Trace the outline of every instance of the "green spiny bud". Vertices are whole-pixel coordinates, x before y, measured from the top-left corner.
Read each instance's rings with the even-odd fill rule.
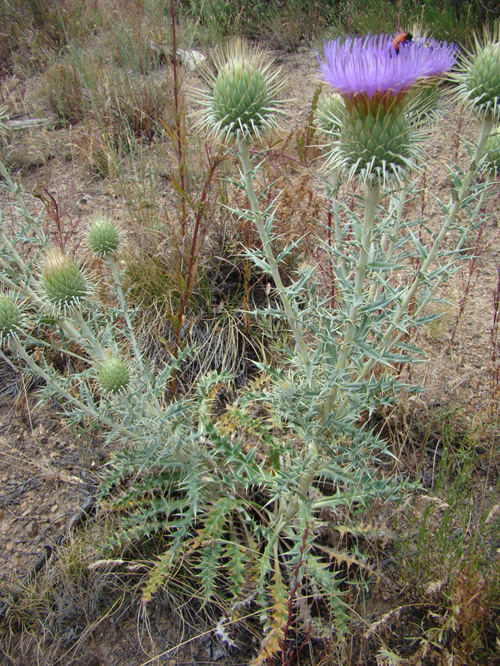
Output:
[[[456,96],[460,102],[470,107],[481,116],[492,116],[496,118],[500,118],[500,48],[498,24],[497,23],[492,36],[485,30],[483,42],[476,36],[474,50],[462,58],[457,72],[451,75],[452,80],[458,83]]]
[[[354,105],[345,110],[341,131],[331,147],[327,163],[329,167],[347,172],[349,179],[355,176],[367,181],[375,178],[381,182],[387,179],[403,180],[405,174],[415,163],[417,155],[415,145],[420,137],[420,133],[412,128],[408,117],[404,110],[396,107],[388,110],[382,107],[367,108],[363,113]]]
[[[101,363],[98,372],[98,379],[101,389],[106,393],[115,393],[124,390],[128,385],[130,381],[130,372],[126,363],[119,357],[112,356]]]
[[[122,233],[116,224],[112,221],[104,217],[96,217],[92,222],[87,235],[87,243],[91,251],[95,254],[100,257],[114,256],[118,251],[122,242]]]
[[[205,109],[198,124],[208,127],[210,133],[242,139],[260,134],[277,126],[276,118],[280,104],[275,98],[282,84],[275,82],[279,71],[270,73],[271,61],[265,58],[259,50],[251,49],[242,40],[236,40],[226,50],[222,57],[216,61],[217,75],[205,71],[205,79],[210,89],[201,95]]]
[[[58,308],[65,309],[70,309],[79,306],[84,299],[89,295],[89,287],[86,276],[76,264],[59,250],[54,250],[49,252],[42,273],[42,283],[45,296],[52,305]]]
[[[5,294],[0,294],[0,342],[4,339],[11,337],[16,337],[22,326],[22,312],[16,299]]]

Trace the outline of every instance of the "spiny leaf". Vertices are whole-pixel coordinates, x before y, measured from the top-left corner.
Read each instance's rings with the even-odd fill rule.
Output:
[[[198,565],[199,576],[203,591],[204,603],[208,602],[212,597],[216,582],[216,578],[220,567],[220,558],[223,546],[221,542],[217,541],[209,544],[201,548],[201,559]]]
[[[232,591],[235,599],[239,599],[243,592],[248,576],[249,552],[247,548],[231,541],[225,543],[224,556],[227,560],[226,567],[231,581]]]
[[[257,656],[251,662],[250,666],[262,666],[262,664],[269,664],[274,662],[274,656],[282,651],[283,631],[281,626],[277,627],[274,627],[266,636],[262,642]]]
[[[348,569],[354,565],[372,572],[373,571],[369,564],[361,560],[354,554],[343,551],[339,551],[317,544],[316,548],[328,555],[331,562],[334,558],[339,566],[342,564],[346,564]]]

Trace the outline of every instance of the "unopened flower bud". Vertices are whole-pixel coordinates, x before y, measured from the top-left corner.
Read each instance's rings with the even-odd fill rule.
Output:
[[[457,99],[483,117],[487,116],[500,117],[500,47],[498,25],[492,36],[485,32],[483,42],[476,37],[476,42],[473,51],[462,58],[458,70],[451,77],[457,84]]]
[[[70,309],[79,306],[84,299],[89,295],[89,287],[87,279],[82,271],[71,259],[58,250],[52,250],[48,255],[42,273],[42,283],[45,296],[52,305],[58,308],[65,309]]]
[[[198,125],[207,127],[210,133],[242,139],[261,134],[277,125],[276,117],[280,104],[275,97],[281,86],[276,80],[279,71],[270,72],[271,61],[265,58],[259,50],[251,49],[242,40],[236,40],[226,50],[222,57],[216,62],[217,74],[206,73],[205,78],[210,89],[200,95],[205,109]]]
[[[21,328],[22,322],[22,312],[16,299],[5,294],[0,294],[0,342],[4,339],[11,337],[16,337]]]
[[[96,217],[93,221],[88,231],[87,238],[87,243],[91,251],[99,257],[114,256],[118,251],[122,242],[122,233],[116,224],[112,221],[104,217]]]
[[[115,393],[124,390],[128,385],[130,381],[130,371],[125,361],[118,357],[112,356],[101,363],[98,373],[98,379],[101,389],[106,393]]]

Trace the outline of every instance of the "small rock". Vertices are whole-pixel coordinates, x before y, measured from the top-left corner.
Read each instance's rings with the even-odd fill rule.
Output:
[[[35,521],[33,521],[26,526],[25,531],[28,537],[33,537],[37,535],[39,530],[38,525]]]
[[[193,71],[206,59],[204,55],[200,52],[195,50],[189,50],[177,49],[177,54],[182,64],[186,66],[189,71]]]

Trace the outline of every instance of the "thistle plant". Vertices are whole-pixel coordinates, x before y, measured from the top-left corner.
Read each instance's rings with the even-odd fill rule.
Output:
[[[70,257],[50,249],[37,220],[31,216],[8,172],[2,167],[3,184],[17,197],[20,226],[13,238],[0,229],[1,252],[0,336],[5,348],[19,357],[25,369],[45,379],[45,393],[58,399],[75,420],[92,420],[104,426],[109,439],[125,442],[111,460],[101,488],[101,504],[121,515],[121,529],[110,547],[139,541],[160,533],[165,547],[153,565],[142,592],[145,603],[174,577],[184,576],[209,601],[216,598],[225,606],[219,625],[234,622],[249,605],[259,614],[267,635],[256,664],[278,653],[289,618],[291,589],[309,632],[321,630],[307,614],[307,606],[326,598],[338,639],[342,638],[347,618],[337,563],[343,557],[318,538],[339,521],[353,520],[376,499],[389,499],[404,491],[382,475],[380,462],[391,454],[370,425],[370,417],[379,407],[392,404],[402,386],[398,368],[423,358],[408,334],[437,317],[426,309],[464,259],[471,230],[478,226],[488,186],[473,179],[482,167],[500,92],[487,57],[496,57],[496,43],[484,45],[463,61],[455,77],[462,100],[480,112],[483,126],[468,169],[452,173],[454,192],[449,203],[441,202],[442,224],[424,240],[417,232],[419,221],[406,220],[405,207],[420,160],[426,102],[418,103],[421,82],[431,85],[455,63],[456,47],[441,43],[402,45],[397,55],[388,36],[326,43],[321,72],[336,94],[333,102],[322,111],[321,128],[330,140],[326,150],[334,243],[322,243],[337,284],[336,306],[322,296],[316,266],[303,265],[292,283],[286,285],[280,270],[294,243],[277,252],[273,223],[279,201],[265,205],[258,194],[259,152],[250,148],[277,126],[281,108],[279,74],[261,53],[238,41],[216,60],[216,72],[207,75],[200,126],[234,152],[240,163],[240,181],[249,205],[232,213],[255,225],[261,244],[245,253],[272,281],[280,304],[252,314],[282,320],[289,329],[291,343],[285,348],[280,365],[260,367],[262,376],[219,416],[213,406],[228,376],[203,376],[191,394],[172,396],[167,390],[188,349],[182,349],[161,367],[146,357],[123,286],[123,269],[119,259],[125,238],[113,221],[100,216],[91,221],[86,246],[102,264],[108,303],[101,304],[95,278]],[[31,353],[33,345],[58,348],[79,368],[66,376]],[[361,210],[346,208],[338,197],[340,179],[355,179],[364,193]],[[40,326],[51,327],[51,334],[41,339]],[[257,402],[266,418],[254,416]],[[480,86],[469,84],[481,72]],[[483,71],[491,72],[491,88]]]
[[[429,322],[436,315],[426,315],[426,306],[434,299],[441,284],[453,275],[471,229],[479,222],[479,204],[468,213],[466,226],[457,220],[458,211],[463,209],[477,166],[483,155],[487,133],[483,130],[469,170],[462,181],[458,172],[455,177],[456,194],[448,205],[442,204],[445,217],[443,225],[424,246],[403,214],[409,180],[419,163],[429,100],[428,90],[455,62],[457,47],[453,44],[416,42],[395,52],[390,36],[332,42],[325,46],[326,64],[320,62],[323,75],[337,93],[319,116],[331,140],[328,150],[328,167],[333,173],[332,198],[339,178],[356,179],[365,189],[364,215],[351,213],[347,223],[340,218],[341,203],[333,200],[332,209],[335,221],[335,245],[324,249],[329,253],[341,298],[334,311],[315,295],[314,268],[303,270],[294,283],[285,287],[280,274],[281,261],[294,249],[292,245],[276,256],[274,252],[273,220],[276,203],[262,210],[255,186],[258,166],[250,157],[250,146],[263,127],[275,125],[269,110],[278,107],[269,100],[276,92],[274,79],[268,76],[268,63],[262,69],[258,84],[268,88],[250,99],[249,69],[239,61],[246,56],[240,46],[227,54],[228,65],[220,65],[205,99],[208,108],[203,117],[209,132],[235,145],[241,165],[241,180],[251,207],[234,212],[256,224],[262,247],[247,252],[258,267],[271,276],[283,308],[264,312],[266,316],[278,316],[286,320],[295,343],[283,368],[267,368],[273,384],[265,398],[275,414],[302,442],[302,453],[295,458],[289,451],[285,464],[275,471],[276,475],[290,474],[296,481],[273,507],[273,531],[277,538],[286,534],[298,550],[300,517],[306,515],[312,523],[318,506],[334,510],[335,506],[367,505],[373,497],[388,491],[386,484],[377,480],[371,462],[384,451],[384,444],[366,425],[366,417],[383,405],[390,405],[401,388],[395,367],[420,360],[419,351],[408,342],[406,333]],[[303,554],[303,577],[314,576],[314,537]],[[239,115],[242,91],[258,121],[248,123],[248,116]],[[336,489],[333,496],[321,496],[317,484],[329,480]],[[220,90],[227,90],[225,112],[220,111]],[[383,211],[380,204],[383,193],[390,196],[389,208]],[[444,240],[453,234],[455,246],[451,253]],[[477,185],[476,192],[482,198],[486,192]],[[419,270],[410,272],[413,257]],[[350,490],[341,491],[342,478]],[[406,273],[404,283],[396,276]],[[356,500],[349,494],[356,487]]]

